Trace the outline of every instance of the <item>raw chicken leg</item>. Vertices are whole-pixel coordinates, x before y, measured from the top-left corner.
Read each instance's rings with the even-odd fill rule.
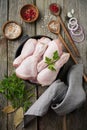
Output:
[[[48,69],[48,67],[44,69],[38,74],[37,79],[37,80],[42,86],[46,86],[51,84],[56,78],[58,74],[60,69],[68,60],[70,56],[70,54],[68,53],[63,53],[59,60],[55,63],[55,67],[56,71],[51,71],[53,70]]]
[[[18,67],[25,58],[33,54],[34,51],[37,43],[38,42],[34,39],[29,39],[24,45],[22,51],[21,50],[21,55],[20,55],[14,60],[13,65],[14,67]]]
[[[16,70],[16,75],[21,78],[24,79],[28,79],[29,81],[29,78],[32,79],[36,78],[37,74],[37,64],[39,60],[45,51],[47,47],[47,44],[42,43],[38,42],[40,43],[37,43],[35,50],[35,51],[32,56],[30,56],[23,60],[21,64]]]
[[[42,60],[38,63],[37,68],[38,72],[39,72],[45,68],[46,68],[47,64],[45,62],[45,57],[48,57],[52,59],[53,55],[54,52],[57,51],[58,51],[59,56],[63,55],[62,54],[62,44],[59,39],[54,40],[49,42],[49,46],[43,56],[43,60]]]
[[[49,47],[50,43],[51,40],[50,39],[46,37],[42,37],[42,38],[38,40],[39,42],[47,44]]]

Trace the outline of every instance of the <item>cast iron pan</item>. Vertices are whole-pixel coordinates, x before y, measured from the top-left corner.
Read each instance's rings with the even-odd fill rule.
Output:
[[[46,37],[52,40],[53,39],[47,36],[41,35],[39,35],[30,37],[27,35],[23,36],[20,40],[19,39],[20,45],[17,50],[15,56],[15,58],[19,56],[21,53],[21,51],[26,41],[31,38],[38,39],[40,39],[42,37]],[[66,74],[67,76],[67,72],[69,68],[72,64],[71,60],[70,60],[60,69],[60,73],[59,71],[58,75],[56,79],[62,79],[60,80],[66,82],[66,76],[67,78]],[[36,84],[37,85],[36,83],[31,83],[29,80],[28,82],[32,84]]]

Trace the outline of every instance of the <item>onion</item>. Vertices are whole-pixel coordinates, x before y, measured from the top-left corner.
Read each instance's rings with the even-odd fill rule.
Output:
[[[78,36],[82,34],[83,33],[83,29],[82,26],[79,25],[77,29],[78,30],[71,30],[72,35]]]
[[[68,30],[69,28],[71,36],[73,40],[73,41],[79,43],[83,41],[85,37],[82,26],[79,25],[76,18],[75,17],[71,17],[73,18],[70,18],[68,25]]]
[[[82,26],[79,25],[77,19],[75,17],[71,17],[73,18],[70,18],[68,25],[68,30],[69,28],[71,36],[73,40],[73,41],[79,43],[83,41],[85,37]]]
[[[77,23],[77,19],[74,17],[72,17],[71,19],[70,17],[69,24],[74,25],[78,24]]]
[[[72,38],[74,42],[75,42],[79,43],[83,41],[85,37],[84,32],[80,33],[82,34],[78,36],[72,35],[72,32],[70,32]]]
[[[78,24],[72,25],[69,23],[68,24],[68,28],[70,31],[73,30],[74,30],[74,31],[78,29]]]

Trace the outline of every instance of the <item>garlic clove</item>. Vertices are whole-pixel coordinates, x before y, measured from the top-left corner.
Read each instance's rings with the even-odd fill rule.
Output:
[[[68,12],[67,15],[69,18],[72,18],[72,16],[71,12]]]
[[[71,9],[71,14],[74,14],[75,13],[74,9]]]

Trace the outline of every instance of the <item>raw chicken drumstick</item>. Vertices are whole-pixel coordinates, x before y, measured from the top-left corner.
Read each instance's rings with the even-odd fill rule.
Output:
[[[68,53],[63,53],[59,60],[57,62],[56,60],[55,67],[56,71],[51,71],[53,70],[48,69],[48,67],[42,70],[37,76],[37,80],[42,86],[46,86],[51,84],[56,78],[58,74],[60,69],[68,60],[70,56],[70,54]]]
[[[14,60],[13,65],[14,67],[18,67],[25,58],[33,54],[34,51],[37,43],[36,39],[29,39],[24,45],[20,55]]]
[[[46,37],[42,37],[41,39],[38,39],[39,42],[47,44],[49,47],[50,43],[51,40],[50,39]]]
[[[57,40],[53,40],[49,42],[49,46],[45,52],[43,56],[43,59],[38,63],[37,68],[38,72],[39,72],[45,68],[46,68],[47,64],[45,62],[45,57],[47,57],[51,59],[52,59],[53,55],[54,52],[57,51],[58,51],[59,56],[61,56],[63,52],[62,49],[62,44],[59,39],[55,39]]]
[[[36,78],[37,74],[37,64],[41,57],[44,53],[48,45],[44,43],[41,43],[39,40],[36,46],[35,50],[32,56],[30,56],[23,60],[19,67],[16,69],[16,75],[21,78],[27,80],[29,80],[30,77],[30,79],[33,78],[33,79]]]

